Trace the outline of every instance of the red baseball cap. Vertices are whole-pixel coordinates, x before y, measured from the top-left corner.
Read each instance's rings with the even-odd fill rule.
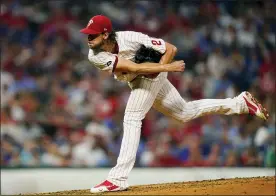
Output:
[[[103,15],[97,15],[93,17],[89,20],[89,21],[86,27],[86,28],[81,29],[80,32],[86,34],[99,34],[105,32],[111,32],[112,30],[112,25],[111,20],[107,17]]]

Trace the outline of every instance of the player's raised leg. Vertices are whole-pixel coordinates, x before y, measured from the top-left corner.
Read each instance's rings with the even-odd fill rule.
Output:
[[[111,170],[106,181],[101,184],[94,187],[89,191],[94,192],[118,191],[127,189],[128,185],[127,182],[128,176],[135,163],[137,149],[139,144],[142,122],[146,114],[152,106],[157,95],[165,79],[165,74],[167,73],[162,73],[160,77],[158,75],[158,80],[152,81],[152,80],[137,78],[131,83],[132,89],[126,108],[124,118],[124,131],[119,156],[117,160],[117,165],[111,169]]]
[[[186,102],[172,84],[167,80],[164,83],[164,84],[158,94],[153,106],[155,109],[177,120],[182,122],[186,122],[195,118],[210,114],[222,114],[227,115],[240,114],[244,114],[249,113],[257,116],[265,120],[268,118],[268,114],[265,108],[248,92],[243,92],[238,96],[233,98],[219,99],[203,99],[194,101]]]

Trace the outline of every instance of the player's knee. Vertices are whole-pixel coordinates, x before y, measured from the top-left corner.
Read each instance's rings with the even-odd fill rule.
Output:
[[[141,129],[142,125],[142,121],[140,120],[130,119],[126,118],[126,120],[124,117],[124,120],[123,125],[124,123],[124,128],[129,127],[129,128],[132,127],[134,128],[134,126],[137,130],[137,128],[140,129]]]
[[[136,121],[141,122],[145,117],[145,116],[144,112],[140,111],[135,111],[137,112],[125,112],[124,118],[124,122],[131,122],[129,121],[136,122]]]

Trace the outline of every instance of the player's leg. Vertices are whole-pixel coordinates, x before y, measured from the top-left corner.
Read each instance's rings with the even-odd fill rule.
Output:
[[[112,183],[120,189],[124,189],[128,187],[127,180],[129,174],[134,165],[136,157],[136,153],[139,145],[142,122],[146,114],[152,106],[165,78],[161,76],[156,80],[152,80],[140,78],[135,79],[131,84],[132,86],[132,90],[125,110],[124,119],[123,126],[124,124],[124,132],[119,155],[116,166],[112,168],[108,176],[107,180]],[[97,186],[91,189],[91,192],[99,192],[99,188]],[[102,191],[108,191],[107,189]]]
[[[109,179],[116,183],[121,184],[124,186],[124,182],[126,182],[129,173],[133,167],[135,162],[136,154],[140,140],[140,136],[142,121],[145,117],[146,113],[150,110],[159,91],[161,87],[160,81],[153,81],[146,79],[136,79],[132,84],[132,90],[125,110],[124,121],[124,132],[120,152],[119,156],[117,160],[117,164],[110,172],[108,178]]]
[[[194,101],[186,102],[180,95],[174,86],[167,80],[166,80],[163,85],[158,94],[154,103],[153,107],[157,110],[177,120],[182,122],[186,122],[195,118],[210,114],[222,114],[227,115],[238,114],[251,113],[256,115],[265,120],[268,116],[264,108],[254,99],[250,93],[244,92],[238,96],[233,98],[219,99],[203,99]]]

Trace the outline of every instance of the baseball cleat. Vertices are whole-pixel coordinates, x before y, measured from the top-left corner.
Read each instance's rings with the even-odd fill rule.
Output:
[[[104,181],[104,182],[90,189],[90,192],[93,193],[107,192],[116,191],[122,191],[127,189],[127,187],[121,187],[114,184],[107,180]]]
[[[267,111],[257,100],[253,95],[246,91],[241,94],[243,97],[245,101],[249,111],[249,114],[258,116],[260,118],[266,120],[268,119],[269,115]]]

